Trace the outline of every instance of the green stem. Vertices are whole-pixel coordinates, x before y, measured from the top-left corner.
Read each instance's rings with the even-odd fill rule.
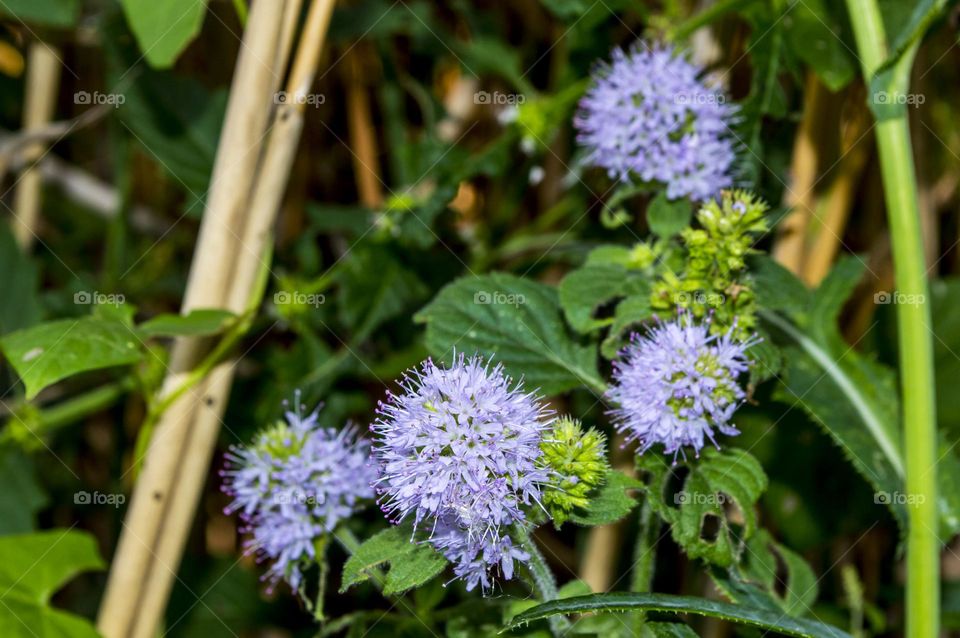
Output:
[[[906,491],[918,503],[909,509],[909,527],[907,539],[906,635],[916,638],[932,638],[938,635],[939,615],[939,552],[937,504],[935,385],[928,283],[920,224],[920,216],[906,104],[888,99],[883,116],[876,124],[876,136],[890,229],[897,292],[915,303],[897,303],[900,373],[903,406]],[[869,93],[872,97],[876,88],[904,96],[909,89],[909,74],[917,44],[907,50],[883,75],[884,82],[872,83],[876,72],[884,66],[887,50],[883,20],[876,0],[846,0]]]
[[[514,528],[514,535],[524,551],[528,553],[530,557],[527,567],[536,593],[543,602],[559,599],[559,594],[555,579],[544,557],[537,546],[528,527],[517,524]],[[570,622],[564,616],[552,616],[549,620],[552,633],[557,637],[564,636],[570,628]]]
[[[655,558],[655,546],[660,528],[659,519],[655,516],[648,499],[645,499],[640,509],[637,535],[634,549],[630,591],[640,593],[647,593],[651,591]],[[634,615],[634,631],[635,635],[641,635],[642,627],[646,620],[645,612],[639,612]]]
[[[248,14],[248,9],[247,5],[246,0],[233,0],[233,4],[239,20],[242,26],[246,26]]]
[[[130,376],[113,383],[101,386],[82,394],[63,401],[51,407],[42,409],[26,420],[33,426],[31,430],[34,435],[38,436],[77,421],[91,414],[99,412],[112,405],[119,399],[137,387],[135,377]],[[7,424],[0,439],[0,444],[18,438],[20,421],[14,416]]]

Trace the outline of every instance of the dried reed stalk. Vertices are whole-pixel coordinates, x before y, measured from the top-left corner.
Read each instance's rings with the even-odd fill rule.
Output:
[[[285,5],[285,0],[257,0],[253,5],[240,52],[211,181],[210,189],[182,307],[184,313],[199,307],[224,307],[229,294],[234,257],[241,249],[237,229],[243,229],[250,186],[254,180],[273,100],[276,72],[272,65],[278,55]],[[128,510],[99,613],[98,629],[105,638],[126,638],[153,635],[166,602],[145,601],[147,589],[170,591],[152,581],[172,581],[179,560],[161,562],[155,552],[163,536],[184,537],[187,531],[173,526],[181,521],[171,514],[174,487],[185,478],[181,473],[195,455],[209,457],[209,452],[188,447],[196,394],[187,393],[169,407],[157,425]],[[200,356],[209,346],[205,340],[184,338],[175,342],[163,393],[181,387]]]
[[[24,132],[30,132],[45,128],[52,119],[60,86],[61,62],[55,50],[45,43],[38,41],[31,43],[28,54],[26,88],[23,121]],[[40,216],[42,178],[36,166],[28,166],[19,177],[15,194],[13,233],[18,243],[25,251],[30,249],[36,237],[36,231]],[[45,149],[44,144],[36,143],[25,148],[22,159],[31,164],[41,157]]]
[[[799,275],[802,271],[806,252],[806,234],[815,204],[813,191],[819,167],[819,150],[818,137],[823,126],[824,107],[828,91],[819,81],[813,72],[809,72],[804,93],[803,118],[797,132],[791,163],[790,180],[785,203],[792,210],[778,226],[777,238],[772,251],[773,257],[787,269]]]

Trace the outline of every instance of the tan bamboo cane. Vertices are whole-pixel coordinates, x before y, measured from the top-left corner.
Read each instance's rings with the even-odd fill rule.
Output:
[[[230,276],[250,187],[254,178],[273,101],[271,88],[276,84],[273,63],[277,55],[285,4],[285,0],[257,0],[253,3],[239,56],[213,172],[205,211],[183,302],[183,313],[202,307],[221,307],[226,303]],[[188,392],[169,407],[157,424],[127,513],[98,617],[98,629],[105,638],[129,638],[135,625],[141,624],[140,607],[146,585],[156,573],[174,571],[177,565],[157,564],[155,549],[161,536],[172,531],[166,525],[172,490],[179,478],[180,464],[188,451],[186,444],[195,404]],[[164,393],[180,387],[206,346],[204,341],[196,339],[178,339],[173,346],[170,370],[164,383]]]
[[[232,285],[224,307],[236,313],[242,313],[248,306],[283,196],[302,132],[307,94],[313,82],[335,0],[313,0],[287,86],[287,100],[278,105],[250,202],[251,213],[244,228],[239,251],[234,264]],[[185,448],[189,453],[185,455],[172,493],[165,523],[168,532],[161,536],[155,549],[158,564],[174,566],[179,564],[188,532],[206,479],[233,377],[236,362],[231,360],[218,365],[201,385],[187,440]],[[175,566],[164,573],[155,574],[148,583],[142,600],[137,624],[130,638],[150,638],[165,608],[174,577]]]
[[[24,104],[23,127],[26,132],[44,128],[52,120],[60,85],[61,63],[56,51],[43,42],[34,42],[30,45],[27,63],[26,96]],[[28,166],[20,176],[15,192],[13,234],[18,243],[25,251],[33,245],[40,216],[42,178],[36,166]],[[30,163],[35,162],[43,153],[45,145],[39,143],[26,147],[23,159]]]
[[[792,157],[789,184],[784,202],[791,210],[777,228],[777,239],[772,250],[772,256],[787,269],[797,274],[802,272],[806,252],[807,230],[815,204],[815,195],[813,191],[819,167],[819,150],[818,137],[821,133],[827,97],[827,90],[816,77],[811,71],[806,82],[803,118],[798,129]]]
[[[817,212],[817,220],[820,226],[808,250],[802,274],[806,283],[811,286],[817,286],[829,271],[840,249],[853,203],[856,187],[861,179],[870,156],[871,142],[866,137],[870,120],[867,108],[859,92],[851,107],[852,112],[842,132],[841,149],[842,157],[837,175],[823,196]]]

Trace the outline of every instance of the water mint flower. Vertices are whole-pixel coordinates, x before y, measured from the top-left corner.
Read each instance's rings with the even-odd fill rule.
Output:
[[[228,454],[222,489],[234,499],[226,509],[227,513],[239,512],[250,538],[245,542],[246,549],[272,562],[264,577],[272,587],[282,578],[295,590],[299,590],[303,577],[303,569],[316,559],[316,543],[356,510],[363,499],[373,499],[372,483],[376,478],[376,470],[369,462],[369,443],[356,439],[356,428],[347,427],[339,431],[319,426],[319,408],[304,417],[297,392],[295,409],[286,413],[286,419],[263,430],[249,447],[232,447]]]
[[[613,384],[606,395],[618,406],[609,412],[618,431],[626,435],[627,442],[638,441],[641,454],[656,444],[662,444],[666,454],[684,454],[683,446],[693,447],[698,457],[706,439],[718,447],[714,430],[729,436],[740,434],[730,419],[746,396],[737,379],[749,367],[745,351],[756,342],[755,337],[743,342],[734,340],[735,325],[722,335],[710,335],[709,321],[694,323],[689,314],[683,313],[675,321],[657,324],[644,338],[634,334],[629,345],[622,351],[620,359],[614,362]]]
[[[538,463],[541,442],[551,423],[550,413],[534,394],[524,392],[520,384],[514,384],[499,365],[492,368],[477,355],[468,359],[461,353],[449,368],[438,366],[429,360],[403,377],[400,394],[389,393],[387,400],[379,405],[377,421],[370,427],[376,437],[373,450],[381,471],[377,484],[382,508],[394,523],[410,520],[418,533],[453,562],[455,575],[465,581],[468,591],[478,584],[487,591],[497,571],[505,579],[512,578],[515,561],[526,562],[530,556],[510,540],[510,527],[529,524],[525,509],[539,504],[547,473]]]
[[[549,484],[543,493],[543,504],[557,527],[561,526],[575,509],[588,507],[590,493],[602,484],[609,468],[606,458],[605,435],[592,428],[584,432],[578,420],[563,416],[555,422],[553,428],[544,438],[540,445],[542,453],[542,462],[551,472]]]
[[[639,42],[628,53],[618,48],[612,52],[612,64],[600,66],[595,73],[593,84],[581,100],[574,123],[579,132],[578,139],[587,151],[586,164],[605,168],[610,177],[627,182],[637,181],[663,184],[670,199],[689,197],[700,202],[731,186],[735,151],[728,125],[733,123],[737,109],[728,103],[723,93],[707,87],[700,78],[701,69],[690,63],[670,47],[658,45],[651,48]]]

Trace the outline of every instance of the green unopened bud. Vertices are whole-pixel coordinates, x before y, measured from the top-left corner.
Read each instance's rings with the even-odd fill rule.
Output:
[[[545,438],[540,447],[544,463],[552,472],[549,485],[543,493],[543,504],[558,528],[576,508],[586,508],[589,502],[588,497],[592,491],[602,484],[608,469],[606,458],[605,435],[592,428],[584,432],[579,421],[568,417],[562,417],[556,421],[553,429]]]

